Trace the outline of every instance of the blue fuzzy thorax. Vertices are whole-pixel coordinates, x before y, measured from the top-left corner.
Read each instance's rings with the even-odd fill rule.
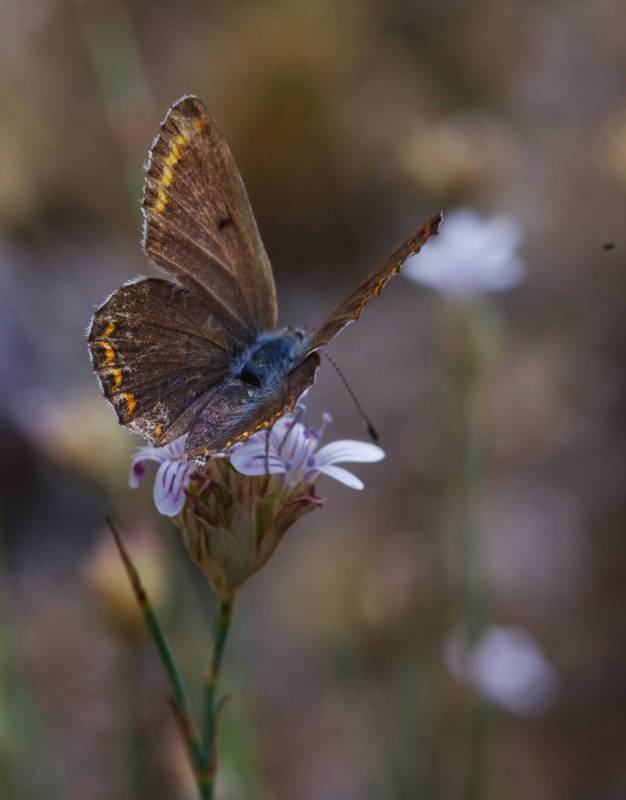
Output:
[[[304,332],[294,328],[286,328],[281,331],[262,334],[257,339],[233,364],[233,373],[245,383],[255,387],[269,388],[284,381],[285,377],[297,364],[301,362],[306,350]]]

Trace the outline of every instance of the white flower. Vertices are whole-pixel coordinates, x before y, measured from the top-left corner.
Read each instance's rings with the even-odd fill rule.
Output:
[[[332,419],[325,413],[320,431],[306,428],[297,415],[288,414],[275,423],[269,435],[269,448],[266,453],[267,433],[262,431],[234,449],[230,459],[232,466],[243,475],[283,474],[290,488],[300,484],[311,485],[319,474],[325,474],[354,489],[363,489],[363,483],[349,471],[336,465],[341,462],[375,462],[384,458],[384,450],[372,444],[349,440],[340,440],[318,448],[324,427]],[[156,508],[161,514],[171,517],[178,515],[184,508],[187,496],[186,492],[195,471],[202,470],[194,461],[187,461],[184,452],[186,434],[165,447],[146,446],[139,449],[132,460],[129,481],[130,488],[137,488],[145,475],[147,460],[159,463],[155,478],[153,495]]]
[[[439,236],[431,240],[423,251],[407,260],[403,274],[411,279],[431,287],[446,295],[457,297],[469,297],[485,292],[510,289],[522,280],[524,273],[523,262],[517,252],[521,238],[521,231],[515,220],[507,216],[484,218],[471,209],[460,209],[446,214]]]
[[[376,445],[352,440],[339,440],[319,447],[324,428],[331,420],[330,415],[324,414],[320,431],[307,428],[301,420],[301,412],[286,415],[276,422],[269,435],[269,443],[266,432],[261,431],[233,451],[230,460],[236,470],[245,475],[284,474],[287,483],[291,486],[298,484],[311,484],[320,473],[327,475],[351,488],[359,490],[364,488],[363,482],[347,470],[336,465],[343,462],[356,463],[377,462],[385,457],[384,451]]]
[[[300,405],[296,412],[279,419],[269,431],[262,431],[235,448],[228,458],[210,458],[202,465],[185,459],[185,435],[163,448],[142,447],[131,462],[130,486],[136,488],[145,474],[145,461],[156,461],[159,465],[154,484],[154,499],[157,510],[173,519],[192,558],[204,573],[219,597],[229,597],[269,560],[288,529],[303,515],[322,507],[322,501],[316,494],[314,481],[321,474],[326,474],[355,489],[363,489],[363,484],[357,477],[336,464],[340,462],[375,462],[384,458],[384,452],[374,445],[357,441],[343,440],[320,447],[320,437],[330,417],[325,414],[321,431],[308,429],[302,420],[304,408]]]
[[[555,698],[558,682],[556,672],[547,660],[530,634],[519,628],[494,626],[487,631],[474,645],[469,645],[461,632],[453,634],[447,642],[445,654],[447,665],[456,678],[472,685],[493,703],[511,712],[526,716],[539,713]]]
[[[196,462],[186,460],[184,453],[186,434],[170,444],[160,448],[149,446],[142,447],[136,453],[132,461],[129,482],[130,488],[137,488],[145,475],[145,461],[156,461],[159,465],[155,478],[153,494],[156,508],[161,514],[171,517],[175,516],[181,511],[185,504],[186,496],[185,490],[189,484],[193,472],[197,467]]]

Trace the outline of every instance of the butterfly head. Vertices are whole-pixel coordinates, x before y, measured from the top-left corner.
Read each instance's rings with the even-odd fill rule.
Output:
[[[285,329],[260,335],[254,343],[242,355],[233,365],[233,372],[244,384],[260,388],[270,388],[277,381],[283,381],[286,375],[303,360],[307,350],[304,331],[294,328]]]

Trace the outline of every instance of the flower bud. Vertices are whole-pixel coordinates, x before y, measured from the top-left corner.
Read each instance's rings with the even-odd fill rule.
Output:
[[[279,477],[252,477],[239,474],[226,459],[213,459],[195,473],[187,490],[187,501],[181,512],[172,519],[181,531],[190,556],[205,574],[218,597],[229,597],[268,561],[285,533],[299,517],[321,505],[312,485],[300,484],[290,487]]]

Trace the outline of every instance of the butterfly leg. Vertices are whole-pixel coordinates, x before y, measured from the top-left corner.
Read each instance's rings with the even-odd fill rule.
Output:
[[[268,427],[266,431],[265,442],[265,469],[268,476],[270,475],[269,464],[269,458],[270,440],[271,428]]]
[[[278,449],[278,454],[280,455],[287,441],[291,432],[294,428],[296,424],[300,421],[305,412],[305,408],[304,405],[298,404],[296,407],[293,419]]]

